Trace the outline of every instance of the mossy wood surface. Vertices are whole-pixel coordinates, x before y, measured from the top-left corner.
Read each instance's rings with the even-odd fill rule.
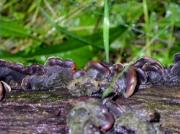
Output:
[[[0,132],[4,134],[8,133],[12,134],[21,133],[69,133],[66,124],[66,117],[73,104],[79,101],[83,101],[87,97],[76,98],[72,97],[68,94],[66,89],[61,89],[61,91],[52,91],[48,92],[43,91],[29,92],[14,92],[9,96],[7,96],[5,100],[0,103]],[[138,92],[132,97],[127,99],[119,98],[116,103],[126,106],[130,106],[134,109],[140,112],[143,110],[156,110],[160,113],[161,117],[160,121],[162,128],[166,129],[170,133],[180,133],[180,89],[177,88],[173,89],[148,89]]]

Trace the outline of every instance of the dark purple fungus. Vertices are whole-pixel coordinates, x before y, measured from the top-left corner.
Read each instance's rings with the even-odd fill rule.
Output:
[[[178,54],[175,54],[174,59],[174,63],[180,62],[180,53],[176,53]]]
[[[114,124],[115,120],[113,115],[109,112],[107,108],[103,107],[101,110],[100,114],[101,113],[102,114],[98,115],[98,118],[103,121],[102,122],[100,125],[100,129],[102,132],[106,132],[112,128]],[[108,122],[105,121],[106,119],[107,121]]]
[[[134,92],[136,87],[137,82],[137,78],[135,68],[134,67],[130,67],[128,70],[127,74],[127,78],[125,79],[127,79],[127,83],[125,84],[127,84],[127,88],[124,94],[124,97],[127,98],[131,96],[131,94],[132,96]]]
[[[71,60],[62,60],[59,58],[49,58],[45,65],[37,65],[37,64],[25,67],[23,65],[4,61],[0,59],[0,79],[10,85],[12,89],[37,90],[48,90],[60,88],[68,88],[70,93],[76,96],[101,96],[107,88],[111,87],[114,94],[123,94],[125,98],[130,97],[133,93],[139,89],[143,89],[153,87],[174,87],[180,86],[180,69],[179,54],[176,54],[174,58],[175,64],[167,68],[165,68],[157,61],[153,59],[145,57],[138,60],[133,64],[125,71],[122,64],[116,64],[112,65],[104,63],[93,62],[89,62],[85,69],[80,71],[76,70],[76,64]],[[122,75],[118,75],[122,73]]]
[[[110,72],[109,68],[106,68],[108,67],[103,65],[103,64],[95,62],[96,61],[92,61],[90,62],[89,62],[86,68],[87,75],[92,78],[94,79],[101,80],[107,78],[109,76]]]
[[[48,66],[44,68],[45,72],[45,73],[41,75],[37,74],[27,76],[23,79],[21,84],[22,88],[26,90],[26,89],[33,90],[49,90],[62,88],[66,88],[70,80],[71,81],[73,78],[73,73],[71,69],[69,67],[69,69],[58,66]]]
[[[107,108],[110,113],[112,113],[115,118],[117,118],[121,116],[125,111],[129,110],[127,107],[120,105],[114,101],[108,98],[107,98],[103,100],[102,104]]]
[[[48,59],[45,65],[50,66],[58,65],[61,66],[62,64],[62,60],[59,58],[52,57],[48,58]]]
[[[122,64],[114,64],[108,68],[110,69],[110,70],[112,74],[119,73],[124,69],[122,68],[124,68]]]
[[[134,67],[129,67],[129,69],[121,75],[119,79],[118,79],[116,83],[117,87],[117,88],[118,91],[116,92],[123,93],[124,97],[127,98],[131,96],[134,92],[136,87],[137,81],[136,72]]]
[[[146,57],[142,58],[141,58],[134,63],[133,65],[138,68],[142,68],[143,69],[144,68],[145,70],[146,66],[154,66],[160,70],[163,68],[159,62],[153,59]]]
[[[136,68],[137,75],[138,79],[137,77],[139,83],[146,83],[147,81],[147,73],[146,73],[140,68]]]
[[[29,66],[24,69],[24,74],[28,75],[32,75],[36,74],[41,75],[45,73],[45,70],[43,65],[36,64],[32,64],[34,65]]]
[[[71,68],[74,73],[76,70],[76,64],[71,60],[62,60],[59,58],[49,58],[46,64],[48,66],[59,66],[63,68]]]
[[[17,64],[13,63],[0,60],[0,80],[1,80],[5,82],[10,85],[12,89],[21,89],[20,85],[22,80],[26,75],[25,73],[24,75],[23,69],[24,71],[24,67],[20,64]]]
[[[63,67],[67,68],[71,68],[73,72],[75,72],[77,67],[76,68],[76,64],[71,60],[65,60],[64,62],[64,66]]]
[[[87,71],[81,70],[80,71],[76,71],[73,76],[74,79],[79,79],[77,78],[85,77],[87,75],[86,72]]]
[[[179,77],[180,77],[180,61],[178,62],[177,62],[172,66],[171,71],[173,74]]]

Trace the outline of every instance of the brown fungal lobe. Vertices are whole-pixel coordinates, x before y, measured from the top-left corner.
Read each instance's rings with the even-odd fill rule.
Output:
[[[123,95],[124,95],[125,98],[127,98],[133,95],[134,92],[137,84],[137,77],[135,68],[131,66],[128,70],[127,73],[127,77],[126,75],[127,79],[126,85],[127,83],[126,88],[126,89]]]
[[[4,98],[7,92],[8,94],[11,90],[11,87],[6,83],[4,81],[0,81],[0,100],[1,102]]]

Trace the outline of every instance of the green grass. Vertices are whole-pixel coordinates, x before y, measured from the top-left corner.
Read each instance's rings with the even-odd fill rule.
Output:
[[[150,32],[149,19],[148,8],[147,1],[145,0],[143,0],[143,4],[144,18],[145,24],[144,24],[145,38],[145,45],[147,46],[145,50],[145,54],[149,56],[152,56],[149,54],[151,54],[150,50],[147,49],[150,47],[147,47],[151,45],[150,42],[150,37],[148,36]]]
[[[123,1],[100,0],[96,1],[88,0],[63,0],[59,1],[37,0],[30,0],[32,1],[23,0],[19,1],[15,0],[3,0],[0,4],[0,57],[4,59],[27,64],[39,63],[43,64],[49,56],[57,56],[66,59],[73,59],[77,64],[78,68],[82,68],[91,60],[100,61],[104,61],[108,63],[127,63],[126,70],[128,66],[142,56],[149,56],[160,61],[166,66],[172,64],[174,54],[180,52],[180,2],[173,0],[158,0],[154,1],[150,0],[133,0]],[[114,82],[102,95],[105,97],[112,92],[112,86]],[[114,81],[122,74],[119,74]]]
[[[106,62],[109,63],[109,24],[110,26],[109,21],[109,0],[104,0],[104,13],[103,28],[103,34],[104,46],[106,58]]]
[[[43,0],[36,0],[28,1],[24,0],[20,1],[14,0],[3,0],[0,5],[0,57],[6,59],[27,64],[38,63],[44,63],[48,56],[58,56],[75,60],[80,68],[82,67],[90,60],[104,61],[112,63],[125,62],[131,62],[142,56],[151,56],[166,65],[172,64],[172,59],[174,54],[180,51],[180,29],[180,20],[179,16],[180,12],[180,6],[178,1],[162,0],[153,1],[149,0],[137,1],[139,0],[119,1],[102,0],[96,1],[86,0],[88,1],[78,0],[74,1],[70,0],[63,0],[59,2]]]

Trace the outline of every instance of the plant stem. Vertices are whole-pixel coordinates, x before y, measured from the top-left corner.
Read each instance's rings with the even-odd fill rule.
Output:
[[[109,1],[108,0],[104,0],[104,15],[103,30],[103,36],[104,46],[106,57],[106,62],[110,63],[109,62]]]
[[[143,6],[144,14],[145,26],[144,24],[145,31],[146,45],[146,46],[150,46],[150,40],[148,34],[150,34],[149,18],[148,9],[147,5],[147,1],[145,0],[143,0]],[[145,52],[149,57],[151,54],[150,49],[149,52],[146,48]]]

